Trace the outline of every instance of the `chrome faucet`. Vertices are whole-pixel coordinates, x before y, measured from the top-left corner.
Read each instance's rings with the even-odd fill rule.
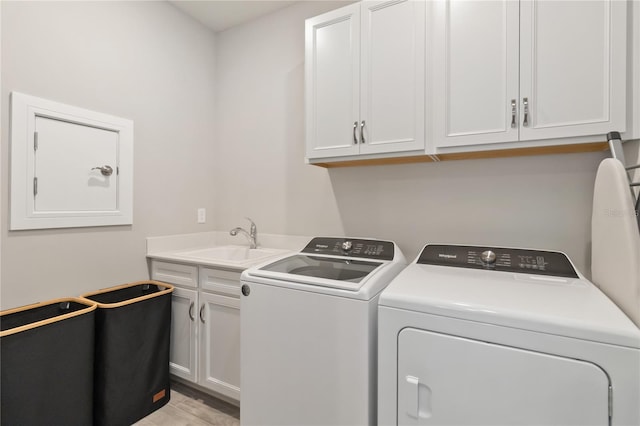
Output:
[[[257,228],[254,222],[250,218],[246,217],[246,218],[251,224],[249,233],[244,229],[240,227],[234,228],[229,232],[231,236],[236,236],[240,232],[245,235],[248,239],[250,244],[250,249],[255,249],[257,246]]]

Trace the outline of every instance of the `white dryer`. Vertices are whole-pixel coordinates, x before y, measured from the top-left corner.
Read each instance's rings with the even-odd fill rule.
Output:
[[[404,270],[382,293],[379,302],[379,357],[378,422],[385,425],[640,425],[640,330],[597,288],[577,272],[568,258],[562,253],[519,249],[445,245],[426,245],[415,261]]]
[[[382,290],[407,265],[404,257],[394,242],[365,239],[354,239],[319,237],[312,240],[300,253],[246,270],[242,273],[241,323],[241,425],[307,425],[338,426],[374,425],[376,416],[377,330],[378,299]]]

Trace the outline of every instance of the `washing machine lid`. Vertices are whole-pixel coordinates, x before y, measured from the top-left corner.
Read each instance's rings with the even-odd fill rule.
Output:
[[[274,262],[260,268],[252,274],[256,276],[285,279],[305,283],[354,291],[360,288],[362,282],[372,273],[384,263],[378,262],[322,256],[313,256],[301,254],[297,254]]]
[[[419,263],[423,253],[415,261],[403,270],[381,294],[379,305],[435,315],[534,331],[618,345],[640,348],[640,331],[622,311],[595,286],[579,274],[575,277],[541,274],[529,267],[525,273],[474,266],[466,267],[450,265]],[[475,248],[479,257],[488,250],[500,253],[499,249]],[[464,256],[464,263],[472,258]]]
[[[299,253],[248,269],[243,274],[243,280],[259,282],[305,290],[309,290],[313,287],[312,291],[344,295],[367,299],[381,291],[388,283],[405,266],[404,257],[393,242],[367,239],[361,239],[326,237],[316,237]],[[332,289],[342,293],[331,293]]]

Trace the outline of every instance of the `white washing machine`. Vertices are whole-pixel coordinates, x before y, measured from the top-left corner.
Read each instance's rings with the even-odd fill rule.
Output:
[[[444,245],[427,245],[415,261],[404,270],[382,293],[379,303],[379,378],[378,421],[383,425],[640,425],[640,330],[597,288],[577,272],[563,253],[518,249]]]
[[[240,420],[242,425],[372,425],[376,422],[377,324],[377,306],[380,293],[406,265],[404,256],[393,242],[373,240],[336,238],[314,238],[301,252],[245,271],[242,275],[241,318],[241,411]]]

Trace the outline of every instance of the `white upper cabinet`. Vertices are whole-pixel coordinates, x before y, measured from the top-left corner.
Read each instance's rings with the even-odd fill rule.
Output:
[[[419,1],[398,0],[394,1],[367,1],[347,6],[306,21],[306,127],[307,159],[412,151],[424,151],[425,58],[425,3]]]
[[[306,21],[305,37],[306,41],[306,136],[308,157],[326,157],[357,154],[359,150],[357,138],[357,129],[350,130],[351,126],[355,126],[359,119],[360,53],[360,4],[354,4]]]
[[[430,20],[434,33],[433,52],[436,59],[433,63],[433,92],[434,96],[433,125],[436,146],[453,146],[518,140],[517,117],[510,106],[518,102],[519,81],[518,74],[519,7],[517,1],[442,1],[431,4],[434,14]],[[513,110],[517,111],[515,104]]]
[[[417,150],[424,150],[425,56],[425,3],[418,1],[384,1],[362,3],[360,120],[360,153],[365,154]]]
[[[520,140],[525,140],[603,134],[614,130],[625,132],[626,74],[626,2],[617,0],[599,1],[529,1],[520,2],[521,29],[520,52]],[[528,117],[524,104],[524,99],[528,99]]]
[[[612,130],[625,131],[626,45],[626,2],[613,0],[573,1],[495,1],[443,0],[429,3],[430,28],[433,32],[432,131],[435,149],[439,148],[596,135],[603,135]]]

